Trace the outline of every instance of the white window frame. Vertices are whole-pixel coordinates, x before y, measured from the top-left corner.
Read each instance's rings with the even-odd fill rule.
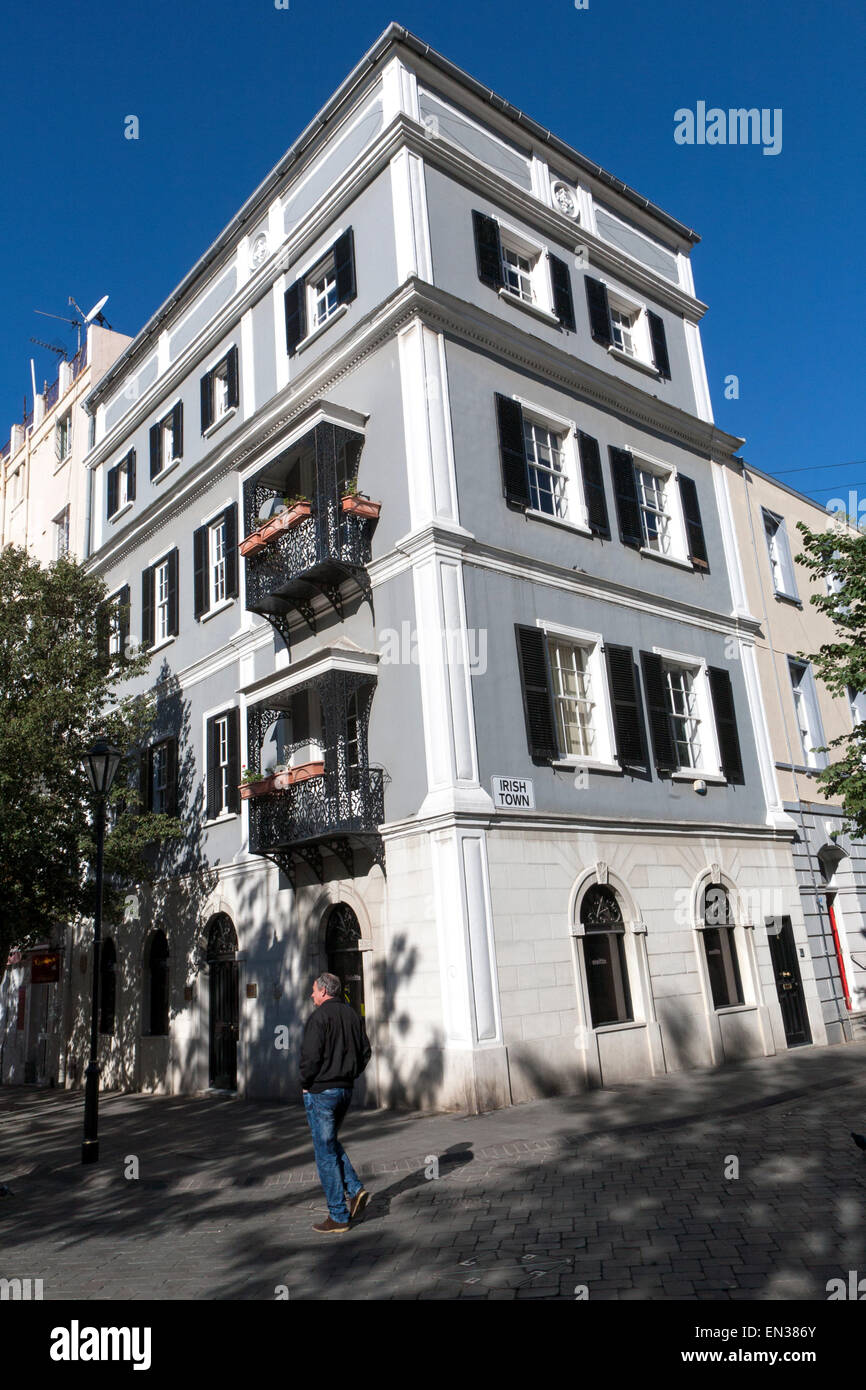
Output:
[[[306,297],[306,310],[307,336],[311,336],[332,319],[340,307],[337,297],[336,268],[335,256],[332,248],[313,268],[304,278],[304,289]],[[323,314],[319,315],[319,303],[320,297],[317,292],[317,286],[321,283],[326,283],[329,277],[333,280],[332,291],[328,291]],[[332,292],[334,304],[330,303]]]
[[[217,819],[230,813],[228,803],[229,779],[229,732],[228,728],[229,714],[226,712],[215,717],[214,723],[216,734],[217,755],[216,768],[220,791],[220,804],[213,819]]]
[[[68,504],[53,518],[54,534],[54,556],[55,560],[70,554],[70,505]]]
[[[709,780],[723,783],[727,781],[722,769],[717,732],[715,710],[710,689],[707,661],[703,658],[654,646],[652,651],[661,658],[664,667],[673,667],[688,670],[692,675],[692,686],[696,701],[696,716],[700,725],[701,766],[681,767],[670,775],[675,780]],[[674,710],[668,709],[669,716]]]
[[[227,602],[227,574],[226,523],[224,514],[208,525],[208,588],[211,610]]]
[[[510,302],[558,323],[554,309],[548,250],[543,244],[532,239],[512,225],[497,218],[501,253],[501,272],[503,283],[499,290],[500,296]],[[531,298],[527,298],[508,284],[506,250],[529,261],[528,279],[530,284]]]
[[[121,631],[119,614],[121,591],[111,596],[109,610],[109,655],[124,655],[120,642]]]
[[[634,351],[629,352],[612,341],[608,348],[609,353],[621,360],[647,369],[657,376],[657,371],[653,352],[646,304],[632,298],[619,289],[606,283],[608,307],[611,314],[610,327],[613,336],[613,312],[632,318],[630,330]]]
[[[59,462],[64,462],[72,452],[72,410],[67,410],[63,415],[58,417],[55,426],[56,435],[55,440],[56,455]]]
[[[168,740],[152,745],[151,760],[151,781],[150,794],[152,811],[157,814],[164,813],[167,800],[168,785],[167,780],[168,754]],[[161,799],[161,804],[157,807],[157,796],[159,792]],[[160,786],[160,767],[164,783]]]
[[[524,425],[537,426],[561,438],[560,452],[562,461],[563,488],[566,504],[565,516],[557,516],[531,505],[526,510],[526,515],[577,530],[586,535],[591,535],[578,448],[578,427],[575,421],[539,407],[530,401],[514,396],[522,408]],[[527,459],[527,474],[533,466]],[[524,433],[524,451],[526,446]]]
[[[785,519],[762,505],[761,509],[762,521],[767,551],[774,594],[799,602],[793,556],[789,541]],[[773,536],[769,535],[768,522],[774,523]],[[782,588],[777,582],[777,569]],[[778,539],[780,532],[783,539],[781,544]],[[785,573],[789,563],[790,571]],[[789,580],[791,587],[785,587]]]
[[[229,390],[229,364],[227,356],[221,360],[212,370],[211,374],[212,407],[213,419],[212,423],[222,420],[232,409],[228,402]]]
[[[171,635],[168,630],[169,624],[170,591],[169,586],[169,560],[167,556],[161,561],[156,563],[153,568],[153,604],[154,626],[154,648],[168,641]],[[160,592],[163,577],[164,575],[164,597]]]
[[[693,569],[689,554],[687,531],[678,482],[678,472],[675,466],[647,454],[638,446],[629,445],[625,446],[631,454],[641,515],[642,554]],[[641,500],[641,490],[638,472],[652,473],[662,479],[664,488],[665,514],[668,518],[667,532],[669,547],[667,552],[653,549],[648,543],[648,536],[644,521],[644,509]]]
[[[588,653],[586,667],[594,698],[593,725],[595,752],[591,755],[559,753],[556,760],[557,766],[594,768],[620,773],[622,769],[615,757],[616,746],[612,702],[608,681],[607,667],[604,655],[602,634],[579,629],[537,618],[536,624],[545,636],[546,654],[553,675],[553,664],[550,648],[551,641],[563,643],[582,648]],[[557,742],[561,742],[557,712],[554,708]],[[557,698],[555,687],[551,692],[555,706]]]
[[[823,745],[824,737],[821,731],[820,710],[817,706],[817,690],[814,680],[814,672],[810,681],[811,663],[793,658],[788,658],[788,664],[795,715],[805,765],[809,768],[821,769],[824,765],[821,756],[814,751],[815,747]],[[801,681],[806,680],[804,685],[794,681],[795,667],[801,671]],[[803,724],[805,724],[810,746],[806,747]]]

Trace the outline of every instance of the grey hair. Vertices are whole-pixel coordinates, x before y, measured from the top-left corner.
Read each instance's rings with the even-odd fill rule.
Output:
[[[338,996],[342,988],[341,979],[332,973],[327,972],[322,974],[316,979],[315,983],[319,990],[323,992],[332,998]]]

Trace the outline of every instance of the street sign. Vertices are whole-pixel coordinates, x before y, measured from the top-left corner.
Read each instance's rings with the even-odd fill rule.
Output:
[[[531,779],[495,776],[492,779],[493,800],[497,808],[514,810],[531,809],[535,807],[533,783]]]

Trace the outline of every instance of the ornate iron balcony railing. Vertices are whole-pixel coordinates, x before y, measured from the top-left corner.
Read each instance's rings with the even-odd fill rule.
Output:
[[[249,798],[249,848],[252,853],[269,854],[275,851],[290,851],[301,845],[336,837],[373,834],[384,819],[383,773],[381,768],[348,768],[342,775],[335,770],[294,784],[284,790]]]
[[[372,519],[344,512],[337,506],[326,506],[274,536],[259,550],[246,558],[246,607],[273,620],[283,617],[293,609],[299,610],[310,627],[315,632],[312,601],[317,594],[324,594],[342,617],[340,586],[348,578],[353,578],[366,595],[368,587],[365,568],[370,559]]]

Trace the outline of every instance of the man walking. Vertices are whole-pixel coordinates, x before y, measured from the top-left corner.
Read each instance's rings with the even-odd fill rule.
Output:
[[[339,998],[341,983],[336,974],[324,973],[313,982],[312,995],[315,1010],[306,1023],[301,1050],[300,1070],[305,1108],[312,1134],[317,1169],[328,1204],[329,1218],[312,1228],[321,1233],[341,1233],[348,1230],[350,1221],[361,1214],[369,1198],[338,1139],[338,1130],[351,1102],[354,1082],[369,1062],[371,1050],[361,1019],[353,1009]]]

